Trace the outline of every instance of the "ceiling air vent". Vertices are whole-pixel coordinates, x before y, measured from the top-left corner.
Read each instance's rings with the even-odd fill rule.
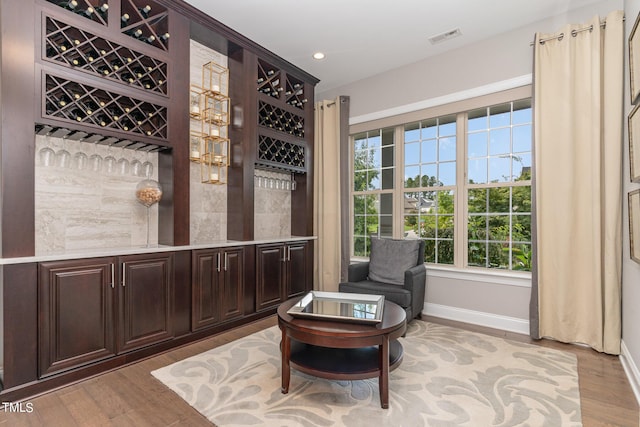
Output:
[[[450,30],[449,30],[445,32],[432,36],[428,38],[431,44],[437,44],[445,41],[459,36],[462,35],[461,30],[458,28]]]

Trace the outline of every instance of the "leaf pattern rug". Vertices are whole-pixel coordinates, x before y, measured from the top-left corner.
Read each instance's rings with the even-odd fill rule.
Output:
[[[400,339],[404,349],[404,358],[400,366],[389,374],[390,409],[381,409],[377,379],[350,381],[335,381],[320,379],[292,370],[289,394],[280,393],[280,330],[275,326],[152,372],[153,375],[217,426],[302,426],[306,427],[323,426],[407,426],[501,426],[582,426],[576,358],[573,354],[422,321],[414,321],[409,325],[406,337]]]

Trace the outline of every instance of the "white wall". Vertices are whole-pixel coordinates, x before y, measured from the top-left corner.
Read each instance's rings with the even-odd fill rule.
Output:
[[[629,222],[627,196],[629,191],[640,188],[640,184],[631,183],[630,178],[628,140],[628,129],[625,125],[625,141],[623,173],[623,231],[623,256],[622,323],[623,347],[622,360],[635,392],[637,400],[640,401],[640,347],[640,265],[630,259],[629,232]],[[630,33],[640,9],[640,0],[624,0],[624,6],[626,21],[626,40]],[[625,119],[631,109],[629,90],[629,78],[628,57],[625,61]],[[634,226],[640,225],[640,221],[636,220]]]
[[[604,0],[493,38],[347,85],[317,94],[316,100],[332,99],[340,95],[351,96],[350,118],[351,124],[365,122],[373,116],[383,114],[388,110],[397,110],[415,103],[467,92],[472,93],[477,88],[487,86],[497,86],[506,81],[517,80],[532,73],[532,43],[535,32],[554,33],[566,24],[586,22],[596,14],[603,18],[611,11],[623,8],[623,0]],[[530,280],[501,275],[494,277],[490,275],[481,276],[449,274],[441,271],[429,270],[425,311],[429,314],[527,333],[530,287]],[[640,337],[631,340],[630,346],[640,358]],[[639,336],[640,326],[638,310],[630,320],[636,325],[635,336]],[[633,309],[631,304],[625,304],[625,329]],[[640,282],[635,284],[634,294],[633,301],[640,301]],[[640,266],[634,265],[634,275],[627,282],[634,278],[639,282]]]

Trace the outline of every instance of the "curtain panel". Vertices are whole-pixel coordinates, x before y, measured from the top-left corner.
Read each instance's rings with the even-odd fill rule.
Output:
[[[621,342],[622,161],[623,133],[623,90],[624,44],[623,11],[609,13],[604,27],[597,16],[586,24],[568,25],[556,34],[536,34],[534,53],[534,133],[535,147],[534,174],[535,268],[531,310],[532,334],[537,338],[546,337],[564,342],[583,343],[601,352],[619,355]]]
[[[315,104],[314,129],[315,140],[314,147],[314,234],[317,238],[314,253],[314,289],[326,291],[337,292],[339,282],[346,279],[346,271],[349,261],[348,254],[345,250],[343,240],[348,234],[348,198],[348,187],[342,188],[349,182],[348,169],[348,150],[345,155],[348,142],[348,129],[349,97],[340,96],[334,100],[319,101]]]

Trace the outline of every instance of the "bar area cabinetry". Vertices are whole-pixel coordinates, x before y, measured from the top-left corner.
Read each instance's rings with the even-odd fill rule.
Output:
[[[42,263],[39,267],[38,297],[40,310],[39,323],[39,376],[43,377],[112,357],[116,355],[170,339],[173,335],[172,325],[173,317],[172,303],[173,295],[173,255],[169,253]]]
[[[0,193],[0,238],[2,286],[2,396],[4,401],[15,401],[92,376],[274,313],[278,302],[311,289],[313,216],[313,89],[318,80],[181,0],[27,0],[2,3],[0,17],[3,36],[0,40],[0,180],[10,183]],[[71,141],[157,154],[157,179],[164,190],[157,209],[157,247],[105,247],[94,254],[78,244],[67,252],[36,253],[36,237],[47,233],[51,224],[35,221],[43,217],[36,207],[36,187],[45,181],[36,172],[36,135],[61,138],[59,150]],[[242,246],[219,247],[219,242],[197,247],[190,241],[190,115],[189,46],[192,39],[227,56],[229,63],[229,157],[226,217],[227,240],[242,242]],[[258,248],[255,243],[254,173],[257,167],[294,174],[298,189],[291,191],[291,237],[271,247]],[[111,221],[115,216],[108,203],[102,208],[87,209],[95,218],[73,217],[85,228]],[[89,186],[103,182],[112,192],[111,179],[103,170]],[[55,202],[75,206],[62,190]],[[130,194],[123,192],[109,199],[114,206]],[[74,244],[82,232],[69,237]],[[112,236],[101,232],[106,243]]]

